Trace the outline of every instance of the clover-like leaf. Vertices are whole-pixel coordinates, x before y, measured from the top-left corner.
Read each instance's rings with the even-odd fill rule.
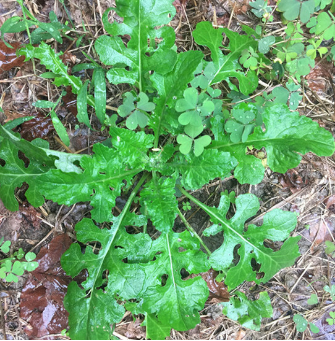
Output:
[[[177,137],[177,141],[180,145],[179,149],[181,153],[185,155],[190,153],[192,147],[193,141],[193,139],[183,134],[179,134]]]
[[[317,19],[317,23],[315,29],[315,34],[318,35],[323,34],[323,38],[326,40],[332,39],[335,35],[335,25],[331,18],[327,12],[322,12],[318,15]]]
[[[214,104],[211,100],[207,99],[202,103],[202,104],[200,108],[201,116],[207,116],[211,114],[214,110],[215,108]]]
[[[256,110],[255,106],[251,106],[247,104],[243,103],[241,103],[241,104],[235,107],[232,112],[234,117],[234,118],[243,124],[248,124],[255,119],[256,115],[255,114],[255,110]]]
[[[245,142],[250,134],[251,134],[255,125],[254,123],[248,124],[254,120],[256,115],[253,111],[255,111],[256,107],[245,103],[241,103],[241,104],[235,107],[232,112],[233,116],[236,120],[228,120],[225,125],[225,130],[230,134],[230,138],[232,142],[236,143],[241,141]]]
[[[283,12],[285,19],[290,20],[295,20],[299,16],[302,23],[304,23],[308,22],[311,16],[314,12],[315,4],[315,0],[308,0],[304,1],[296,0],[281,0],[281,1],[278,5],[278,9]]]
[[[319,333],[320,331],[320,329],[314,324],[313,323],[309,323],[311,332],[317,334],[315,333]]]
[[[265,54],[269,52],[270,48],[275,42],[275,37],[273,36],[268,36],[263,38],[258,41],[258,48],[261,53]]]
[[[252,47],[250,47],[241,52],[240,62],[245,68],[256,67],[258,64],[258,59],[259,57],[257,53],[256,54]]]
[[[331,286],[330,288],[327,284],[326,287],[325,285],[323,289],[326,293],[327,291],[331,296],[332,300],[335,301],[335,285],[331,285]]]
[[[313,305],[318,303],[318,296],[316,294],[312,294],[311,296],[307,301],[307,302],[309,305]]]
[[[325,252],[327,255],[331,255],[335,250],[335,244],[333,242],[326,240],[325,243],[326,249],[325,247]]]
[[[118,113],[121,117],[125,117],[129,115],[134,109],[135,111],[135,107],[134,103],[136,98],[135,97],[131,92],[127,92],[126,94],[125,92],[125,97],[123,103],[118,109]]]
[[[132,93],[129,92],[125,94],[125,98],[123,104],[118,108],[118,112],[121,117],[125,117],[128,116],[126,123],[127,128],[131,130],[135,130],[138,126],[143,128],[147,125],[149,118],[145,112],[149,111],[153,111],[155,108],[155,104],[149,101],[148,96],[144,93],[140,92],[137,99]]]
[[[15,261],[12,268],[12,272],[16,275],[19,276],[23,275],[24,271],[24,270],[20,261]]]
[[[252,2],[250,2],[250,6],[254,9],[250,10],[259,18],[262,18],[265,13],[270,13],[271,11],[271,7],[269,6],[268,5],[267,1],[263,0],[256,0]]]
[[[205,147],[209,145],[211,143],[211,139],[209,135],[204,135],[194,140],[194,152],[195,156],[200,156],[203,152]]]
[[[199,126],[202,124],[202,120],[197,110],[190,110],[181,114],[178,119],[179,123],[183,125],[190,125]]]
[[[217,97],[221,95],[221,90],[219,89],[214,89],[210,87],[208,87],[207,90],[208,94],[213,98]]]
[[[155,104],[151,102],[149,102],[149,98],[148,97],[145,93],[141,92],[138,97],[139,97],[139,100],[137,104],[137,108],[144,111],[149,112],[154,110],[155,108]]]
[[[198,91],[194,88],[188,88],[184,91],[183,96],[183,98],[178,100],[175,107],[176,111],[181,112],[183,112],[187,110],[194,109],[196,108],[198,100]]]
[[[10,249],[11,241],[6,241],[1,245],[0,246],[0,250],[4,253],[8,253]]]
[[[191,150],[193,142],[194,142],[194,152],[195,156],[200,156],[203,152],[205,147],[209,145],[211,143],[211,139],[210,136],[206,135],[195,139],[203,130],[203,126],[202,125],[196,126],[189,124],[184,129],[185,133],[189,135],[190,136],[187,136],[183,134],[179,134],[177,137],[177,141],[180,145],[179,149],[181,153],[185,155],[189,153]]]
[[[283,87],[281,86],[277,87],[275,87],[272,92],[272,94],[274,98],[274,103],[287,103],[287,102],[289,98],[289,91]]]
[[[184,129],[185,133],[191,137],[194,138],[198,136],[198,135],[202,133],[203,129],[204,129],[202,125],[197,125],[199,126],[188,124]]]
[[[230,133],[230,138],[233,143],[236,143],[241,141],[242,133],[243,135],[244,125],[237,122],[233,120],[230,120],[226,122],[225,126],[225,130],[229,133]]]
[[[295,316],[294,314],[293,321],[295,322],[297,331],[299,332],[303,332],[307,329],[308,323],[306,319],[301,315],[300,314],[296,314]]]
[[[138,126],[142,128],[144,128],[147,124],[149,119],[146,115],[146,114],[139,110],[136,110],[127,118],[126,123],[127,128],[131,130],[135,130],[137,127]]]

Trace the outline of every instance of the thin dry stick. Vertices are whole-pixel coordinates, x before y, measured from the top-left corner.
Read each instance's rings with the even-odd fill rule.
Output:
[[[4,340],[7,340],[6,335],[6,330],[5,321],[4,312],[2,304],[2,299],[0,299],[0,305],[1,321],[1,326],[3,333]]]
[[[102,12],[100,2],[100,0],[97,0],[98,8],[100,16],[100,21],[101,19],[102,26],[104,33],[105,35],[106,33],[104,26],[102,22]]]
[[[333,111],[332,118],[335,122],[335,88],[333,80],[331,76],[329,74],[328,77],[330,83],[332,87],[333,93],[333,97],[334,101],[333,106]]]
[[[231,23],[232,19],[234,14],[236,3],[235,1],[234,4],[229,20],[227,27],[229,30]],[[224,46],[227,38],[226,34],[223,40],[223,44]]]
[[[58,226],[60,226],[64,221],[72,212],[76,206],[76,204],[74,204],[69,211],[70,212],[68,212],[61,218],[59,222],[58,223],[58,218],[62,208],[63,208],[64,205],[62,205],[56,217],[55,225],[55,229],[58,230]]]
[[[291,294],[300,281],[303,276],[307,271],[310,267],[310,264],[308,264],[308,265],[302,273],[291,289],[289,293]]]
[[[194,49],[193,48],[194,42],[192,34],[192,28],[188,19],[187,13],[186,12],[185,7],[182,3],[181,6],[184,12],[185,16],[185,18],[189,27],[191,35],[191,45],[190,50]]]
[[[53,233],[54,233],[55,229],[55,227],[53,227],[50,231],[41,241],[31,248],[29,252],[31,252],[36,248],[42,243]],[[45,222],[44,218],[43,220],[42,218],[41,220]],[[53,226],[50,224],[49,224],[49,225]]]
[[[73,153],[74,153],[70,148],[66,146],[60,138],[57,138],[59,137],[55,135],[54,138],[67,152],[72,154]]]

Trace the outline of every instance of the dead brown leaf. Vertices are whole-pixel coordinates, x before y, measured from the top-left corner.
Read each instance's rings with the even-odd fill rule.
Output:
[[[281,184],[283,188],[289,188],[292,193],[295,193],[301,189],[306,183],[295,169],[290,169],[284,174],[279,177],[280,184]]]
[[[218,282],[214,279],[218,276],[218,272],[212,269],[211,269],[206,272],[202,273],[200,273],[200,275],[206,282],[209,289],[209,299],[211,300],[215,299],[215,302],[228,302],[230,298],[229,291],[228,293],[227,286],[223,283],[225,282]],[[185,280],[189,278],[193,278],[197,276],[199,276],[195,274],[186,277]]]
[[[228,302],[230,297],[227,287],[224,283],[225,282],[217,282],[215,278],[217,277],[218,273],[218,272],[212,269],[204,273],[201,273],[201,277],[205,280],[208,286],[210,293],[209,299],[210,298],[214,298],[218,299],[222,302]]]
[[[333,64],[329,62],[322,61],[320,64],[319,60],[316,60],[316,65],[306,77],[306,78],[309,88],[315,92],[320,95],[327,95],[328,90],[330,90],[331,86],[328,79],[335,73],[335,69]]]
[[[68,326],[68,314],[63,305],[63,300],[66,293],[67,287],[71,280],[65,273],[62,268],[60,262],[60,257],[69,247],[72,241],[65,233],[57,236],[46,246],[41,249],[36,259],[40,266],[34,271],[30,273],[27,281],[22,291],[20,307],[20,317],[29,323],[25,328],[25,332],[31,340],[43,337],[47,335],[59,333]]]
[[[22,222],[22,215],[18,212],[12,212],[6,209],[2,201],[0,199],[0,237],[4,237],[4,240],[9,240],[13,242],[15,242],[16,241],[18,237],[18,233]]]
[[[327,209],[333,212],[334,214],[335,212],[335,195],[333,195],[329,197],[325,200],[324,204],[325,202],[326,206],[326,210]]]
[[[313,243],[311,250],[312,250],[320,244],[326,241],[327,240],[332,241],[332,238],[330,234],[330,230],[332,233],[334,230],[334,225],[332,221],[327,217],[326,217],[322,219],[319,219],[309,225],[309,233],[310,239]]]
[[[63,101],[67,110],[71,112],[74,116],[77,116],[78,113],[77,108],[77,97],[73,94],[70,86],[69,86],[67,87],[66,88],[66,95],[62,97],[62,101]]]
[[[35,118],[23,123],[21,126],[22,127],[21,134],[22,138],[27,139],[25,140],[31,141],[34,139],[39,138],[46,139],[48,135],[54,131],[54,127],[52,123],[52,121],[50,117],[46,117],[42,114],[40,113],[30,114],[32,115],[36,115]]]
[[[136,320],[129,323],[127,329],[125,333],[125,336],[130,339],[145,339],[146,337],[146,331],[145,327],[141,327],[142,320],[138,318]]]
[[[21,47],[21,43],[16,42],[12,43],[10,43],[13,48],[13,49],[7,47],[3,41],[0,41],[0,74],[11,69],[15,67],[19,67],[23,65],[25,57],[23,56],[19,56],[19,58],[16,54],[16,50],[20,47]]]

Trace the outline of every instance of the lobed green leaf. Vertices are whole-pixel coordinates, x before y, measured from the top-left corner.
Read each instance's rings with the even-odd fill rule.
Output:
[[[256,127],[253,134],[250,134],[246,142],[232,143],[227,136],[221,136],[220,141],[214,141],[211,146],[220,150],[230,152],[239,162],[235,175],[240,183],[248,183],[255,184],[262,180],[264,171],[261,167],[261,160],[246,154],[246,147],[253,146],[257,149],[265,148],[267,152],[267,162],[269,167],[276,172],[285,173],[288,169],[295,168],[301,162],[301,155],[298,153],[305,154],[308,152],[312,152],[320,156],[329,156],[333,154],[334,150],[334,139],[330,133],[324,129],[320,128],[318,124],[305,116],[300,116],[298,112],[291,112],[287,106],[282,104],[276,104],[266,108],[263,114],[263,119],[265,127],[265,131],[260,127]],[[249,176],[246,172],[246,168],[245,164],[249,164]]]
[[[245,233],[245,221],[255,215],[259,209],[259,202],[256,196],[252,194],[245,194],[237,197],[236,202],[236,214],[230,219],[225,218],[231,203],[228,196],[222,195],[219,208],[211,208],[201,203],[200,205],[210,216],[212,221],[215,225],[204,232],[206,236],[216,234],[220,231],[224,231],[224,241],[222,245],[211,254],[210,259],[211,264],[214,269],[226,272],[225,284],[228,286],[229,290],[233,289],[244,281],[254,281],[257,283],[264,283],[271,279],[279,270],[285,267],[291,266],[299,255],[299,249],[297,243],[300,237],[294,237],[287,239],[297,223],[296,215],[292,212],[288,212],[277,210],[273,210],[265,215],[262,226],[249,225]],[[274,251],[270,248],[264,246],[264,239],[275,241],[285,241],[280,250]],[[234,254],[234,248],[239,245],[237,252],[239,256],[237,264],[233,266]],[[255,271],[252,265],[253,260],[260,265],[260,269]],[[262,274],[261,278],[257,278],[257,274]]]
[[[237,290],[234,294],[238,297],[232,297],[229,302],[220,303],[223,307],[223,314],[229,318],[233,320],[237,321],[243,326],[250,329],[260,331],[261,321],[262,317],[272,317],[273,311],[270,298],[267,292],[260,292],[258,300],[251,301],[247,298],[245,294]]]

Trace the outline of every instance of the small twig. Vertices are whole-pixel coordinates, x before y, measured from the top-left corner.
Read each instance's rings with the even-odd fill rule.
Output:
[[[106,104],[106,109],[107,109],[117,112],[118,110],[118,108],[107,105]]]
[[[234,14],[236,3],[235,1],[234,4],[232,11],[230,15],[229,21],[227,27],[229,30],[231,23],[232,19]],[[227,38],[227,35],[226,34],[223,40],[223,44],[224,46]]]
[[[62,204],[62,206],[58,213],[56,217],[55,225],[55,229],[57,230],[59,225],[61,225],[64,221],[72,212],[76,206],[76,204],[74,204],[69,211],[70,212],[67,212],[60,220],[58,224],[58,217],[63,206]]]
[[[332,118],[335,122],[335,88],[333,80],[331,76],[329,74],[328,77],[330,83],[332,87],[333,93],[333,102],[334,100],[333,107],[333,111]]]
[[[29,252],[31,252],[41,244],[53,233],[54,233],[55,229],[55,228],[54,226],[51,230],[41,241],[31,248]]]
[[[65,145],[58,136],[55,135],[54,137],[55,139],[67,152],[72,154],[73,152],[70,148]]]
[[[2,304],[2,300],[0,297],[0,305],[1,321],[1,327],[3,331],[3,334],[4,340],[7,340],[6,334],[6,330],[5,321],[4,312]]]
[[[300,281],[304,274],[306,273],[310,266],[310,264],[307,265],[309,266],[307,266],[299,277],[298,279],[295,283],[291,289],[289,293],[291,294]]]

